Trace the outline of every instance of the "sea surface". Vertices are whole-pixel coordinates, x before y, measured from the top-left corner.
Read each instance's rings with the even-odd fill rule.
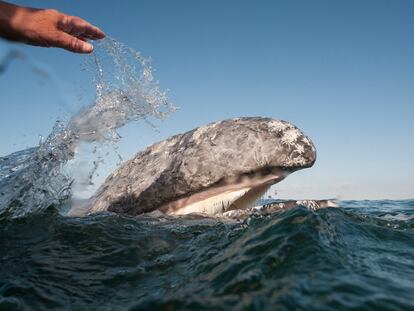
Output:
[[[60,208],[52,206],[41,212],[13,219],[1,219],[0,224],[0,310],[271,310],[414,310],[414,200],[401,201],[340,201],[340,208],[330,208],[314,211],[301,207],[275,213],[269,216],[253,216],[243,222],[219,220],[192,216],[179,218],[142,216],[130,217],[109,213],[103,213],[79,218],[64,216],[59,212]]]

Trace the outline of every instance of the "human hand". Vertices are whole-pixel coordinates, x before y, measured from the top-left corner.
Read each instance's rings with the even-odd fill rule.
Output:
[[[43,47],[56,47],[61,48],[78,53],[91,53],[94,47],[86,41],[90,40],[102,39],[106,35],[98,28],[78,17],[66,15],[55,10],[47,9],[37,9],[21,7],[10,4],[0,1],[0,35],[7,39]]]

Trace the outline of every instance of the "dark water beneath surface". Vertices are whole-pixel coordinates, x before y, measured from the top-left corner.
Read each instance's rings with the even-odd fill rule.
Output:
[[[4,219],[0,221],[0,310],[30,309],[69,310],[281,310],[414,310],[414,201],[342,201],[340,209],[326,209],[313,212],[301,207],[280,212],[268,217],[254,217],[244,223],[227,222],[196,217],[174,218],[127,217],[106,213],[80,218],[64,217],[51,208],[43,212],[12,220]]]

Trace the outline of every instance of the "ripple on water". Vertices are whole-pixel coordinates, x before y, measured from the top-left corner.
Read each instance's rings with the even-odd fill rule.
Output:
[[[378,217],[383,211],[383,205],[376,206],[376,202],[358,202],[359,209],[355,208],[355,202],[341,202],[343,208],[321,210],[313,212],[301,207],[264,217],[253,217],[248,224],[193,217],[175,218],[127,217],[106,213],[80,218],[61,217],[54,209],[22,219],[1,221],[0,246],[2,262],[0,269],[0,308],[14,309],[27,307],[58,310],[68,306],[77,309],[95,308],[144,310],[163,309],[178,309],[225,310],[232,309],[285,310],[346,310],[353,309],[376,310],[380,309],[409,310],[413,308],[412,294],[414,290],[414,232],[408,224],[397,228],[385,225],[388,220]],[[395,203],[387,212],[410,215],[410,201]],[[405,219],[391,220],[408,223],[413,220]]]

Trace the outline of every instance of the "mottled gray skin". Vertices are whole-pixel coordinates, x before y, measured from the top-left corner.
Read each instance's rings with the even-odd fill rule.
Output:
[[[138,153],[130,160],[125,163],[112,174],[107,179],[90,201],[89,208],[90,212],[109,210],[114,212],[135,215],[155,210],[165,204],[219,185],[227,180],[236,180],[244,176],[265,175],[276,171],[283,172],[284,176],[294,171],[312,166],[316,159],[316,151],[310,139],[297,128],[290,123],[269,118],[251,117],[219,121],[173,137],[155,144]]]

